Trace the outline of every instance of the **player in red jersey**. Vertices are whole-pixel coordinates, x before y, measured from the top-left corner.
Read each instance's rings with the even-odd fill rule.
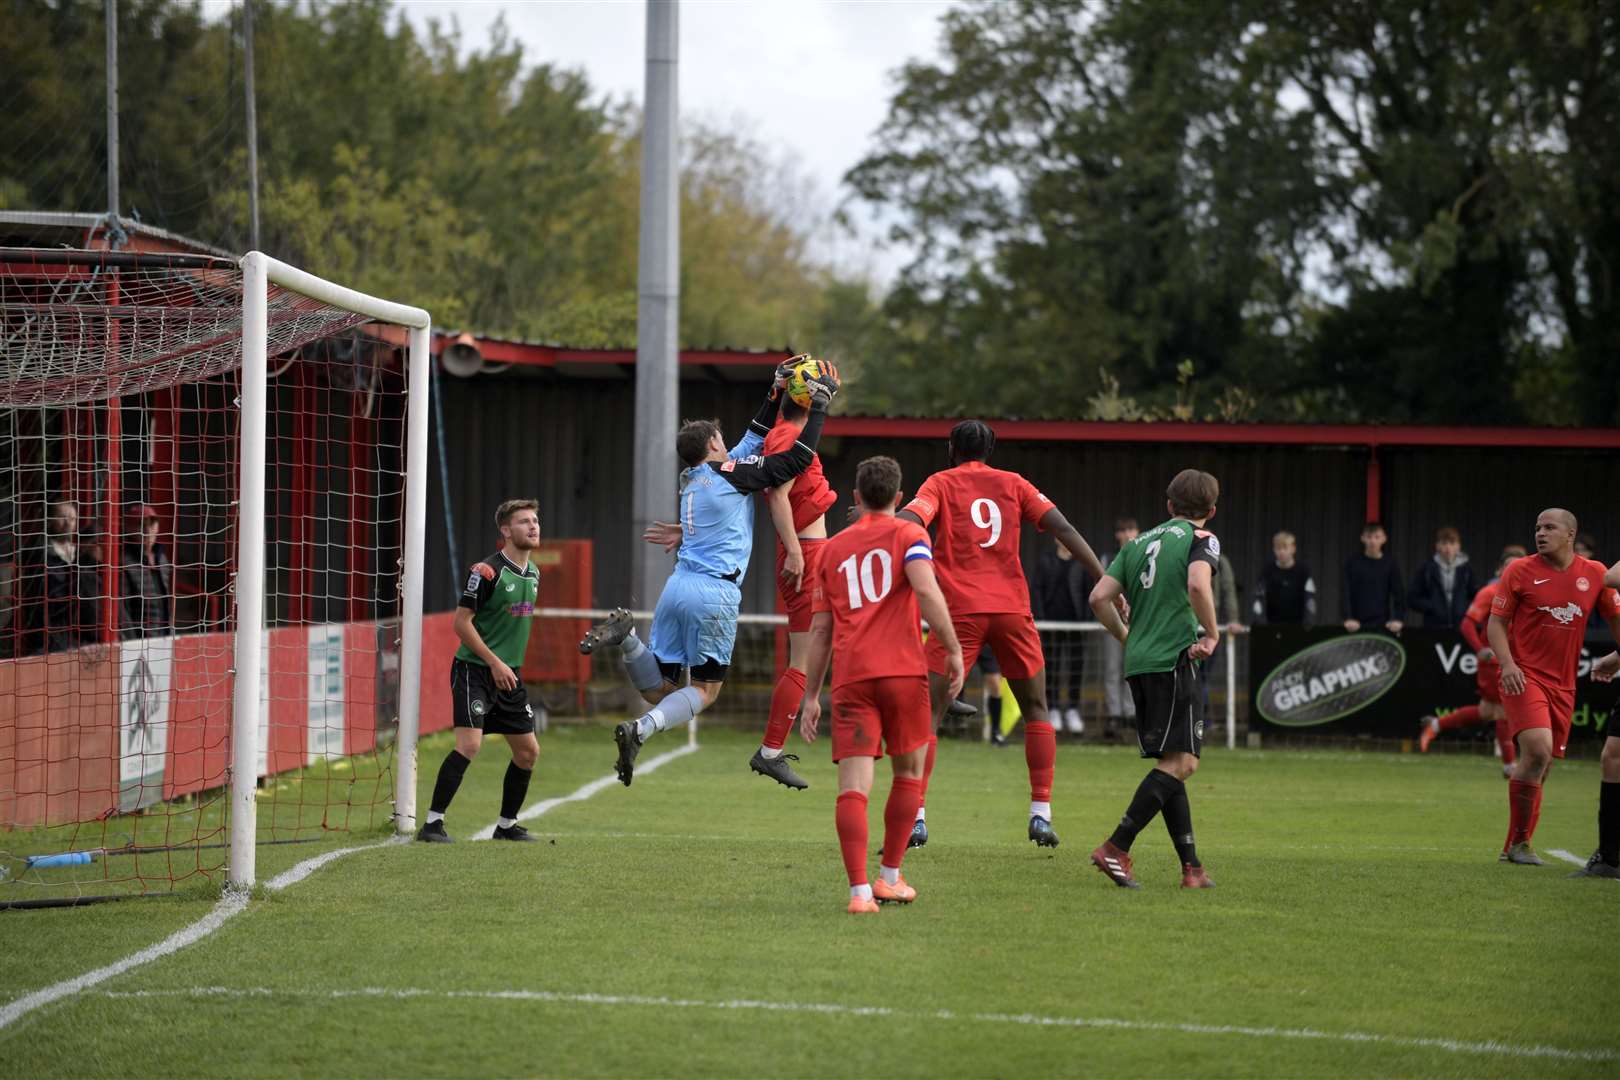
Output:
[[[1046,496],[1020,474],[991,468],[987,463],[996,443],[993,430],[980,420],[965,420],[953,427],[949,442],[950,468],[929,477],[899,516],[924,526],[934,525],[941,586],[955,622],[954,630],[964,656],[976,656],[988,642],[1025,717],[1025,752],[1031,791],[1028,838],[1041,846],[1054,847],[1060,842],[1052,827],[1051,793],[1056,751],[1056,736],[1048,715],[1043,653],[1032,615],[1028,587],[1019,556],[1020,528],[1026,521],[1055,536],[1096,580],[1105,572],[1090,546]],[[954,694],[946,694],[945,650],[929,642],[930,694],[935,732]],[[924,811],[920,808],[911,843],[920,847],[928,839]],[[937,747],[937,734],[930,737],[923,787],[925,794]]]
[[[1500,666],[1483,635],[1500,577],[1511,562],[1528,554],[1521,545],[1509,545],[1502,550],[1496,577],[1477,592],[1459,627],[1464,640],[1477,657],[1476,686],[1479,700],[1477,705],[1457,709],[1441,717],[1427,716],[1421,722],[1419,750],[1426,753],[1435,738],[1443,731],[1454,730],[1482,723],[1494,723],[1504,777],[1512,777],[1515,752],[1500,694]]]
[[[1576,672],[1586,624],[1594,609],[1600,612],[1620,640],[1620,593],[1605,585],[1606,568],[1600,563],[1577,556],[1572,549],[1578,523],[1569,511],[1552,507],[1539,514],[1534,531],[1537,554],[1512,562],[1500,579],[1487,628],[1488,640],[1501,666],[1502,701],[1519,754],[1513,778],[1509,781],[1510,823],[1500,860],[1526,865],[1543,865],[1530,844],[1539,815],[1544,781],[1554,759],[1563,757],[1571,728]]]
[[[922,792],[924,763],[931,733],[928,666],[921,641],[919,615],[937,629],[930,636],[942,655],[942,685],[952,698],[963,683],[963,661],[946,602],[935,579],[929,536],[919,525],[895,518],[901,483],[900,467],[891,457],[873,457],[857,468],[857,498],[864,514],[826,544],[812,588],[814,608],[804,694],[798,710],[801,732],[807,743],[816,739],[821,711],[818,698],[832,652],[838,656],[832,691],[832,756],[839,769],[835,821],[851,891],[850,914],[876,913],[876,901],[911,902],[917,894],[899,874]],[[867,883],[868,795],[874,778],[875,760],[887,750],[894,775],[884,814],[885,827],[879,880]]]
[[[818,454],[806,470],[783,485],[764,493],[778,540],[776,548],[777,591],[788,616],[789,658],[773,690],[765,736],[748,764],[752,770],[794,790],[809,786],[788,764],[797,757],[782,752],[806,684],[805,675],[812,614],[810,584],[816,580],[820,556],[827,541],[825,513],[838,498],[826,480]],[[766,437],[763,454],[788,451],[800,437],[810,412],[783,395],[777,422]],[[783,363],[785,370],[810,357],[800,354]]]

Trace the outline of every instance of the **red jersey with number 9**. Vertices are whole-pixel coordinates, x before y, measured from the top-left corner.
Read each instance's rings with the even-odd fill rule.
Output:
[[[927,670],[921,636],[919,603],[904,570],[907,563],[919,559],[933,560],[928,534],[920,526],[884,513],[869,513],[825,543],[813,589],[813,611],[833,614],[833,689],[862,680],[899,676],[926,676]]]
[[[917,515],[925,524],[936,523],[936,564],[943,592],[953,615],[1007,613],[1027,614],[1030,610],[1029,592],[1018,552],[1022,522],[1036,523],[1055,505],[1020,474],[988,467],[984,462],[970,462],[930,475],[905,509]]]
[[[1620,614],[1620,595],[1603,585],[1606,567],[1601,563],[1578,556],[1562,571],[1537,554],[1516,560],[1504,571],[1491,605],[1491,613],[1509,622],[1510,641],[1513,659],[1526,676],[1549,688],[1571,690],[1575,687],[1577,666],[1589,617],[1595,609],[1604,618]]]

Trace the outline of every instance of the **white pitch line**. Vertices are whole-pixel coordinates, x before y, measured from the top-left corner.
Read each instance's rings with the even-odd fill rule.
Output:
[[[355,998],[491,1000],[613,1007],[633,1006],[721,1011],[756,1011],[998,1024],[1079,1029],[1083,1028],[1364,1044],[1409,1049],[1430,1049],[1451,1053],[1588,1062],[1620,1061],[1620,1049],[1576,1049],[1544,1045],[1381,1034],[1368,1032],[1185,1023],[1112,1018],[903,1009],[884,1006],[740,999],[720,1000],[528,990],[448,991],[415,988],[395,989],[368,987],[345,990],[310,991],[210,986],[166,991],[101,991],[102,996],[122,1000],[181,997],[216,998],[278,997],[335,1000]]]
[[[585,800],[620,781],[614,773],[589,783],[567,795],[541,801],[521,811],[517,817],[520,822],[538,817],[563,804]],[[695,752],[699,744],[687,743],[677,748],[637,764],[634,771],[634,777],[644,777],[671,761]],[[491,840],[495,826],[493,824],[472,834],[470,839],[476,841]]]
[[[206,915],[157,943],[103,967],[31,992],[0,1007],[0,1031],[27,1015],[44,1006],[79,993],[133,969],[169,955],[206,938],[247,907],[249,896],[229,891]],[[320,868],[346,855],[410,841],[407,836],[394,836],[381,841],[335,850],[305,860],[263,883],[268,890],[279,891],[304,880]],[[611,775],[589,782],[568,795],[539,802],[521,811],[520,820],[530,820],[566,803],[584,800],[616,782],[618,777]],[[645,776],[670,761],[697,751],[698,745],[690,743],[648,760],[635,771]],[[486,839],[493,833],[493,824],[473,835],[475,839]]]
[[[1585,867],[1587,860],[1580,857],[1566,850],[1560,849],[1549,849],[1547,853],[1560,859],[1578,866]]]

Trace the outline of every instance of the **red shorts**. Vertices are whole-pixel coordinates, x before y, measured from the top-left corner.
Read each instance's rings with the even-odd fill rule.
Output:
[[[776,580],[778,596],[788,617],[788,629],[790,633],[802,633],[810,631],[812,619],[812,584],[819,569],[820,558],[827,541],[823,539],[799,539],[804,561],[804,572],[799,590],[795,590],[792,583],[781,577],[786,558],[786,550],[779,541],[776,548]]]
[[[927,678],[922,675],[878,677],[849,683],[833,689],[831,735],[833,761],[860,756],[883,757],[885,748],[890,755],[908,753],[926,744],[932,733],[932,721]]]
[[[970,667],[984,646],[988,645],[1006,678],[1032,678],[1044,669],[1044,657],[1038,632],[1030,613],[980,613],[953,616],[953,625],[961,647],[964,664]],[[928,668],[931,673],[941,674],[945,672],[945,650],[937,635],[929,634],[926,650]]]
[[[1547,687],[1526,676],[1524,693],[1516,695],[1502,693],[1501,701],[1508,718],[1510,736],[1515,738],[1525,730],[1539,728],[1551,729],[1553,739],[1553,754],[1555,758],[1563,758],[1571,730],[1574,704],[1574,691]]]
[[[1501,667],[1496,661],[1492,660],[1480,663],[1477,670],[1476,683],[1479,698],[1486,702],[1501,704],[1502,698],[1500,685]]]

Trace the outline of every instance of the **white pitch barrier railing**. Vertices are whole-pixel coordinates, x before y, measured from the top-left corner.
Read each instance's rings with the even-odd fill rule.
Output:
[[[1105,678],[1096,673],[1121,670],[1122,662],[1109,669],[1110,659],[1105,650],[1119,650],[1100,623],[1037,620],[1034,627],[1043,635],[1043,646],[1049,646],[1058,635],[1076,635],[1082,651],[1075,673],[1096,698],[1100,689],[1106,698]],[[786,628],[787,616],[779,614],[740,614],[738,618],[739,636],[732,667],[733,673],[748,664],[757,669],[756,674],[775,673],[775,648],[760,641],[749,642],[743,631],[752,627],[756,633]],[[1247,635],[1247,627],[1239,627],[1236,634],[1223,626],[1221,644],[1214,659],[1224,677],[1224,712],[1225,744],[1229,750],[1236,747],[1238,708],[1238,647],[1234,638]],[[537,608],[536,619],[570,619],[598,621],[611,614],[607,609]],[[1060,684],[1070,672],[1053,668],[1075,660],[1066,648],[1057,655],[1048,655],[1049,708],[1056,712],[1061,703],[1050,700],[1054,679]],[[652,611],[631,611],[632,617],[644,628],[651,624]],[[1115,692],[1129,695],[1121,677]],[[963,658],[970,670],[978,658]],[[723,694],[716,712],[724,709],[727,698]],[[695,720],[690,737],[695,740]],[[990,738],[987,724],[984,738]]]

